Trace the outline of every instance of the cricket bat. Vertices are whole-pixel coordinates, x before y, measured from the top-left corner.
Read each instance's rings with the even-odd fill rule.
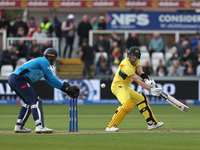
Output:
[[[173,97],[167,93],[163,91],[160,93],[160,96],[163,98],[172,105],[178,109],[184,112],[188,112],[186,111],[190,108],[189,107],[185,105]]]

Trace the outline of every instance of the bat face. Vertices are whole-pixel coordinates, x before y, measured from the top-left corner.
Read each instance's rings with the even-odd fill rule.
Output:
[[[184,112],[188,112],[187,111],[189,107],[185,105],[173,97],[167,93],[162,91],[160,94],[161,98],[162,97],[175,107],[180,110]]]

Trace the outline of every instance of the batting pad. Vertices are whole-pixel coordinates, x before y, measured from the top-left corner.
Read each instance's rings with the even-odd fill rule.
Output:
[[[109,128],[114,127],[112,126],[118,127],[121,122],[128,113],[131,112],[134,107],[136,103],[136,102],[132,100],[129,100],[123,104],[117,112],[118,113],[115,113],[112,119],[108,125]]]
[[[37,126],[38,125],[42,125],[44,128],[44,118],[43,113],[42,102],[40,98],[38,96],[38,100],[36,104],[32,105],[31,106],[31,110],[33,117],[35,121],[35,125]]]
[[[24,103],[23,105],[22,103],[22,107],[21,107],[17,122],[17,124],[20,124],[22,128],[24,126],[26,122],[30,115],[31,111],[30,105]]]
[[[139,93],[142,94],[143,98],[144,96],[144,101],[141,102],[137,104],[138,108],[139,109],[141,114],[143,115],[147,122],[147,123],[151,121],[158,123],[157,122],[157,121],[149,105],[148,100],[146,96],[143,92]]]

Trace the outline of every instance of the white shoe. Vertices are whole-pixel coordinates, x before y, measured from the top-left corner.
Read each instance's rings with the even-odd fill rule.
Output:
[[[108,126],[105,131],[112,132],[118,132],[119,130],[119,128],[113,127],[109,128]]]
[[[23,127],[22,126],[22,129],[20,125],[15,125],[14,132],[19,133],[30,133],[31,131],[32,130],[27,128]]]
[[[152,125],[148,125],[148,130],[150,130],[158,128],[164,125],[164,123],[163,122],[159,122],[157,123],[153,122]]]
[[[46,127],[42,127],[41,125],[37,126],[36,125],[35,132],[38,133],[53,133],[53,129],[50,129]]]

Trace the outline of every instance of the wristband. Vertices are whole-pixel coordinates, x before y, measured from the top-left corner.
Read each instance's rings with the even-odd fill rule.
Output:
[[[145,78],[149,80],[149,77],[144,73],[143,72],[140,76],[144,81]]]

